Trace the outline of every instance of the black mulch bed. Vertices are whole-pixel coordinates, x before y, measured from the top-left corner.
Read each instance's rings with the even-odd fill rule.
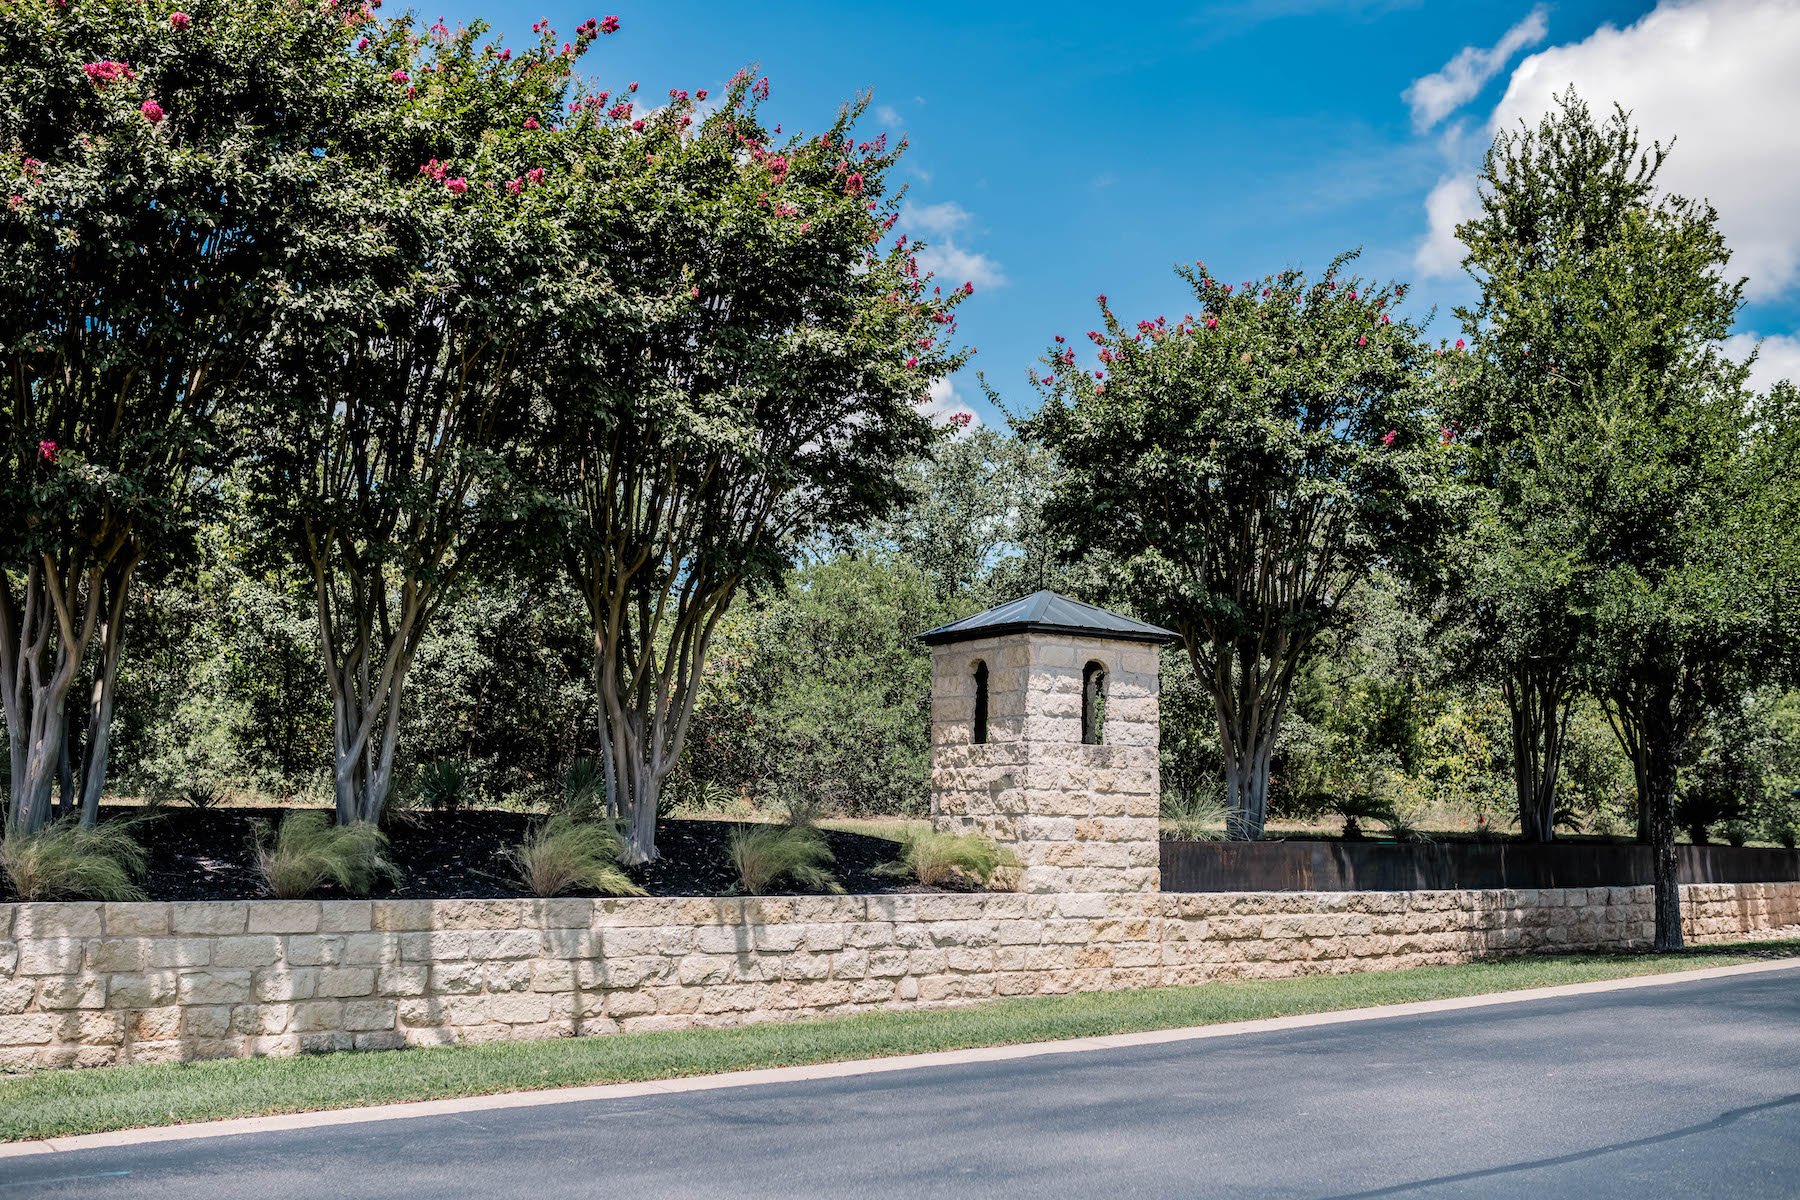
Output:
[[[395,885],[379,884],[373,895],[397,898],[441,899],[529,897],[504,855],[522,841],[536,817],[500,809],[448,813],[418,813],[389,823],[390,854],[404,875]],[[206,810],[166,809],[143,824],[136,833],[151,857],[143,889],[151,899],[170,901],[266,898],[252,850],[257,822],[278,821],[283,809],[226,808]],[[661,858],[629,873],[654,896],[722,896],[735,892],[735,874],[728,859],[729,822],[701,820],[659,821],[657,843]],[[874,868],[898,858],[899,847],[894,841],[838,831],[822,831],[837,859],[832,870],[847,893],[933,892],[907,880],[873,874]],[[141,814],[141,809],[103,810],[103,820]],[[0,875],[0,902],[19,898]],[[329,887],[318,894],[325,898],[335,894]]]

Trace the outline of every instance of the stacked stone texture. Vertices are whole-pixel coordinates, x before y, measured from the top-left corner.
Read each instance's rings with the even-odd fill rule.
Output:
[[[1023,865],[1017,890],[1032,893],[1154,892],[1158,889],[1158,654],[1153,645],[1033,632],[938,646],[933,653],[932,816],[938,830],[981,833],[1013,849]],[[1097,661],[1106,672],[1103,744],[1082,743],[1082,691],[1086,667]],[[988,666],[988,742],[973,743],[977,662]]]
[[[1650,888],[1596,888],[1535,891],[1368,893],[897,895],[791,898],[502,901],[370,901],[0,905],[0,1068],[68,1066],[574,1036],[969,1003],[995,998],[1409,967],[1527,951],[1644,946],[1653,932]],[[1800,924],[1800,883],[1689,886],[1682,890],[1690,936],[1701,941]]]

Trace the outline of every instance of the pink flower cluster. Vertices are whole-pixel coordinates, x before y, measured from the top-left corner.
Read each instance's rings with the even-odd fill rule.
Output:
[[[140,106],[140,112],[146,121],[153,125],[160,123],[164,118],[165,112],[155,99],[146,99]]]
[[[59,453],[58,443],[51,440],[44,440],[39,442],[38,447],[40,457],[45,461],[52,463],[57,461]]]
[[[112,60],[102,60],[83,65],[82,70],[96,86],[102,87],[111,82],[136,79],[135,71],[126,63]]]
[[[428,177],[434,181],[443,182],[447,176],[448,166],[434,158],[419,167],[419,173]]]
[[[620,24],[619,18],[614,15],[608,15],[599,22],[598,28],[601,33],[609,35],[618,31]]]
[[[184,12],[179,11],[169,14],[168,23],[173,29],[180,30],[187,28],[191,21],[190,15]]]
[[[452,194],[461,195],[468,191],[468,184],[465,178],[456,177],[445,180],[445,186]]]

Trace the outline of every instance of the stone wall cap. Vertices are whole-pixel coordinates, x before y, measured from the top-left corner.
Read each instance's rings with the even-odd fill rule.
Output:
[[[1031,632],[1052,633],[1110,640],[1163,644],[1181,640],[1174,631],[1107,610],[1046,589],[919,634],[918,641],[931,646],[1008,634]]]

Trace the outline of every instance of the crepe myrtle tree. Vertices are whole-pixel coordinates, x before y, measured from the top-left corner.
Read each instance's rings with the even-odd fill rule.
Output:
[[[324,667],[333,706],[333,782],[339,822],[378,821],[394,777],[408,673],[440,608],[517,539],[520,508],[512,468],[536,382],[544,375],[569,272],[560,231],[560,193],[543,185],[574,62],[602,32],[602,22],[588,21],[562,46],[546,22],[533,27],[539,43],[520,54],[486,41],[480,24],[453,33],[440,22],[420,32],[406,19],[384,27],[355,52],[379,66],[388,136],[354,185],[339,194],[341,221],[294,248],[307,284],[282,295],[258,394],[265,402],[255,466],[261,503],[285,532],[285,549],[311,576]]]
[[[9,820],[19,830],[34,831],[51,815],[53,780],[62,777],[65,809],[78,788],[82,818],[93,822],[105,782],[112,711],[134,580],[179,561],[182,539],[228,449],[221,436],[220,411],[262,325],[258,297],[285,286],[288,250],[298,230],[317,218],[316,196],[344,169],[338,149],[368,127],[375,79],[345,51],[364,15],[269,0],[146,5],[135,0],[21,0],[0,7],[0,370],[0,698],[10,741]]]
[[[802,544],[826,531],[849,531],[889,511],[903,496],[902,466],[940,436],[918,407],[930,384],[965,360],[953,346],[956,307],[973,286],[932,282],[904,238],[887,240],[898,213],[890,176],[903,146],[852,132],[867,100],[846,106],[820,135],[781,135],[759,116],[769,81],[737,75],[711,115],[695,123],[695,106],[706,94],[675,91],[655,113],[645,114],[631,88],[581,97],[565,137],[565,233],[579,245],[581,296],[545,407],[539,459],[544,491],[559,519],[550,550],[585,599],[591,621],[601,747],[610,803],[624,826],[631,863],[655,858],[655,823],[662,783],[682,752],[712,636],[738,594],[775,584]],[[612,171],[604,188],[589,180]]]
[[[1106,555],[1117,592],[1141,614],[1177,630],[1217,718],[1233,837],[1260,839],[1266,822],[1271,754],[1302,662],[1345,618],[1349,592],[1383,562],[1400,574],[1423,569],[1444,521],[1449,437],[1426,409],[1425,363],[1417,329],[1394,312],[1404,286],[1373,284],[1346,272],[1347,254],[1312,281],[1294,270],[1235,285],[1217,280],[1201,265],[1177,270],[1194,291],[1195,310],[1174,321],[1161,317],[1125,326],[1100,296],[1101,327],[1086,334],[1099,353],[1093,364],[1059,336],[1032,381],[1044,401],[1024,429],[1054,452],[1061,466],[1046,518],[1066,535],[1073,555]]]

